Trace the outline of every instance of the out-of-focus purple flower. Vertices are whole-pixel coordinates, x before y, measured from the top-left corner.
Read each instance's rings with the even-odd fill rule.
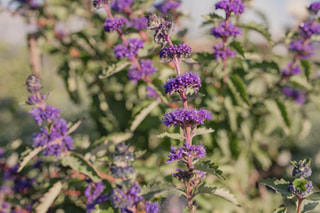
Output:
[[[182,160],[187,162],[190,156],[191,156],[194,158],[201,158],[205,157],[206,153],[206,152],[203,146],[201,145],[198,146],[194,145],[190,145],[187,143],[185,143],[183,147],[179,147],[177,148],[173,146],[171,146],[171,149],[169,153],[167,163],[174,162],[172,161]]]
[[[320,26],[317,22],[314,21],[303,23],[299,26],[299,31],[302,38],[306,39],[310,38],[313,34],[318,35],[320,34]]]
[[[147,92],[146,95],[147,98],[158,98],[159,95],[157,93],[152,87],[148,86],[146,89]]]
[[[35,93],[41,90],[42,87],[40,79],[36,76],[36,75],[33,74],[29,75],[29,76],[26,81],[27,90],[31,93]]]
[[[14,181],[14,183],[13,190],[17,193],[25,193],[26,191],[27,190],[33,188],[34,183],[35,185],[36,180],[34,179],[29,178],[25,177],[21,178],[23,177],[16,177]]]
[[[290,63],[286,66],[289,68],[281,70],[282,74],[286,76],[293,75],[297,75],[301,73],[301,70],[299,66],[297,65],[292,65],[292,63]]]
[[[111,194],[110,199],[114,207],[119,209],[122,211],[120,212],[125,212],[126,209],[131,207],[135,205],[139,202],[143,200],[143,196],[139,196],[139,194],[141,191],[141,187],[136,183],[131,183],[127,190],[125,190],[120,186],[116,186],[118,187],[114,188]]]
[[[197,92],[201,86],[201,81],[199,75],[195,73],[191,73],[187,72],[178,77],[169,79],[167,81],[163,87],[165,90],[165,94],[169,93],[171,95],[175,92],[187,91],[187,89],[193,89],[195,93],[196,92]]]
[[[297,53],[300,59],[305,59],[313,55],[314,47],[307,43],[302,40],[298,39],[298,40],[291,42],[290,45],[289,50],[290,50]]]
[[[306,93],[307,92],[303,91],[294,90],[288,87],[284,87],[282,90],[283,93],[287,96],[293,98],[296,102],[297,103],[300,105],[301,105],[305,102],[306,98]]]
[[[34,119],[39,126],[42,124],[42,121],[46,121],[49,122],[59,117],[60,115],[60,109],[57,109],[52,106],[46,106],[44,110],[42,107],[34,108],[29,112],[34,118]]]
[[[310,193],[312,192],[313,188],[312,182],[311,181],[307,181],[307,183],[305,185],[305,190],[299,189],[297,189],[293,183],[290,183],[288,189],[288,191],[294,194],[295,195],[305,196]]]
[[[160,209],[159,204],[158,206],[158,202],[153,203],[149,201],[146,201],[145,204],[145,209],[146,213],[158,213]]]
[[[214,51],[213,54],[215,55],[216,59],[217,60],[221,59],[223,60],[237,56],[236,55],[236,53],[230,49],[226,47],[225,47],[223,43],[219,43],[221,44],[218,44],[213,47]]]
[[[170,112],[165,113],[162,123],[168,127],[173,126],[171,125],[177,126],[178,124],[181,128],[185,128],[188,124],[191,128],[194,128],[200,124],[204,124],[204,120],[211,120],[212,118],[211,113],[208,111],[204,109],[196,110],[198,109],[189,109],[179,108],[181,109],[177,109]]]
[[[49,140],[49,133],[47,129],[45,128],[41,128],[40,132],[36,133],[34,133],[33,138],[34,143],[33,145],[37,147],[39,146],[43,146],[47,144]]]
[[[133,2],[133,0],[113,0],[111,4],[110,5],[111,9],[116,11],[121,12],[126,9],[130,7],[131,7],[131,6]]]
[[[160,58],[169,58],[173,59],[175,55],[178,59],[179,58],[182,56],[186,57],[190,55],[192,53],[192,49],[187,45],[183,43],[183,44],[178,45],[168,46],[164,48],[160,51]]]
[[[245,6],[242,2],[241,0],[224,0],[217,3],[216,4],[216,9],[221,9],[225,10],[226,13],[230,13],[233,12],[235,14],[242,14],[244,12]]]
[[[111,32],[119,30],[129,21],[127,19],[123,17],[119,18],[116,17],[112,19],[108,18],[105,21],[104,26],[104,30],[107,32]]]
[[[311,11],[315,13],[319,13],[318,12],[320,9],[320,2],[315,2],[311,4],[308,9],[310,10],[308,11]]]
[[[125,178],[123,177],[127,178],[131,176],[135,171],[134,167],[129,165],[123,166],[124,167],[118,166],[117,166],[114,164],[113,163],[110,167],[110,171],[113,176],[113,177],[118,178]]]
[[[211,34],[217,38],[226,38],[231,36],[236,37],[241,34],[241,30],[237,27],[230,23],[228,23],[227,28],[225,22],[221,22],[223,23],[218,23],[220,24],[216,27],[213,27],[211,30]]]
[[[36,93],[35,95],[33,95],[29,97],[27,102],[25,103],[29,105],[34,105],[42,103],[45,99],[45,95],[44,94],[40,94],[39,97]]]
[[[9,194],[11,190],[10,187],[6,185],[2,185],[0,189],[0,194],[4,195]]]
[[[132,82],[137,83],[138,80],[143,79],[147,76],[148,76],[156,72],[157,70],[157,68],[153,66],[153,61],[151,60],[141,60],[140,63],[140,67],[141,69],[139,70],[136,65],[132,65],[128,71],[128,76],[129,80],[134,81]]]
[[[119,143],[115,148],[115,153],[110,157],[116,162],[129,162],[134,160],[134,157],[132,152],[130,151],[128,146],[124,143]]]
[[[148,26],[148,19],[145,17],[139,17],[141,18],[137,18],[130,20],[128,24],[127,25],[128,27],[132,27],[137,29],[138,30],[142,30],[147,28]]]
[[[143,41],[140,40],[136,38],[134,38],[127,41],[129,46],[128,48],[125,44],[120,44],[114,47],[114,51],[115,55],[118,59],[128,57],[126,58],[132,59],[136,56],[139,50],[144,48],[144,46]]]
[[[159,4],[156,4],[155,7],[157,9],[164,15],[166,15],[168,12],[173,10],[180,6],[181,3],[177,1],[165,1]]]
[[[102,195],[103,189],[103,182],[99,182],[95,184],[95,187],[91,184],[88,185],[85,190],[84,193],[87,199],[87,206],[86,204],[87,213],[90,213],[95,209],[95,205],[100,204],[106,202],[107,199],[108,201],[108,197],[106,195]]]

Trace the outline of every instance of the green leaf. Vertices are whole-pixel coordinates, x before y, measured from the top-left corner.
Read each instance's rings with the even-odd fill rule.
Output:
[[[292,195],[289,191],[288,189],[290,182],[283,179],[279,179],[281,180],[274,178],[272,179],[270,178],[267,179],[259,180],[260,183],[265,185],[273,189],[274,190],[278,193],[279,193],[284,197],[288,198],[292,197]]]
[[[46,213],[58,195],[59,195],[62,188],[62,183],[59,181],[58,181],[50,188],[48,192],[43,195],[40,199],[40,204],[36,207],[35,212],[38,213]]]
[[[233,41],[228,45],[233,49],[240,55],[244,58],[245,57],[244,55],[244,51],[242,46],[240,42],[238,41]]]
[[[218,169],[219,167],[213,163],[212,164],[210,160],[208,161],[201,161],[194,165],[194,169],[206,172],[207,173],[214,175],[219,178],[223,180],[225,180],[225,179],[222,175],[222,171]]]
[[[239,202],[237,200],[234,195],[229,192],[231,191],[222,188],[218,188],[220,189],[215,190],[214,195],[218,196],[238,206],[240,206]]]
[[[125,62],[120,60],[119,62],[111,64],[109,64],[105,70],[104,69],[101,75],[99,75],[100,80],[101,79],[106,78],[111,76],[123,70],[129,65],[132,63],[128,62]]]
[[[70,166],[73,170],[77,171],[86,175],[92,179],[92,181],[97,182],[101,181],[101,179],[97,170],[93,165],[82,156],[76,153],[72,152],[67,152],[70,154],[68,155],[63,157],[61,161],[62,165],[65,166]]]
[[[278,103],[274,100],[268,99],[270,100],[265,100],[264,104],[268,110],[277,122],[279,125],[279,126],[283,128],[284,132],[288,135],[290,132],[290,131],[286,123],[286,118],[283,116],[284,114],[279,107]]]
[[[320,201],[320,192],[314,192],[305,198],[308,200],[315,201]]]
[[[290,122],[287,111],[286,107],[283,102],[279,101],[281,100],[276,99],[276,102],[283,118],[287,126],[290,127]]]
[[[193,131],[193,136],[201,135],[211,133],[215,131],[214,129],[210,128],[209,129],[205,128],[198,128]]]
[[[151,102],[148,106],[144,108],[136,115],[131,123],[130,130],[132,133],[135,130],[146,117],[155,107],[159,105],[159,101],[156,100],[156,101]]]
[[[306,213],[314,210],[319,203],[317,202],[313,202],[305,204],[302,211],[300,212],[302,213]]]
[[[263,61],[260,63],[255,63],[251,65],[250,64],[250,68],[253,68],[251,69],[255,68],[262,69],[264,71],[269,70],[267,69],[276,70],[278,72],[280,72],[280,68],[279,68],[278,64],[273,61],[269,62],[267,61]]]
[[[309,79],[311,72],[311,66],[309,61],[307,60],[302,60],[300,61],[302,66],[304,70],[305,75],[308,81],[311,79]]]
[[[250,105],[249,100],[247,94],[245,85],[241,78],[237,75],[234,75],[230,77],[227,82],[230,87],[232,93],[234,93],[234,95],[240,94],[240,96],[243,100],[244,101],[249,105]]]
[[[287,208],[283,205],[281,205],[281,206],[273,211],[273,213],[287,213]]]
[[[151,200],[157,196],[163,193],[171,190],[176,188],[175,186],[169,183],[154,183],[150,185],[147,185],[143,186],[141,190],[141,194],[144,198],[146,200]]]
[[[179,139],[177,140],[184,139],[184,136],[180,134],[176,133],[171,133],[165,132],[159,135],[156,136],[159,138],[163,138],[168,137],[174,139]]]
[[[212,22],[219,21],[223,20],[224,18],[221,16],[213,12],[209,13],[211,14],[202,15],[203,18],[207,19],[207,20]]]
[[[301,87],[309,91],[313,90],[312,85],[310,85],[305,76],[299,75],[295,75],[290,77],[290,82],[292,82],[292,83]]]
[[[199,194],[209,194],[214,195],[214,193],[217,189],[217,187],[206,186],[206,183],[205,182],[199,186],[197,191],[196,194],[196,195]]]
[[[273,41],[271,35],[268,30],[268,29],[259,24],[258,24],[254,22],[250,22],[248,23],[244,23],[246,24],[242,23],[238,25],[238,26],[242,28],[255,31],[259,33],[266,38],[267,41],[271,44],[273,44]]]
[[[46,147],[38,147],[36,148],[32,150],[31,151],[29,147],[23,154],[22,160],[19,164],[19,168],[18,168],[17,172],[20,172],[30,160],[44,149]]]

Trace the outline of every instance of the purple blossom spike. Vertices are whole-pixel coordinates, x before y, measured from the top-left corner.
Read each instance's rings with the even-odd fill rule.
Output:
[[[115,188],[113,190],[110,197],[111,202],[114,207],[119,209],[122,211],[120,212],[125,212],[126,209],[131,207],[135,205],[139,202],[143,200],[143,196],[139,196],[139,194],[141,191],[141,187],[136,183],[131,183],[127,190],[125,190],[120,186],[118,186]]]
[[[146,88],[146,93],[147,91],[146,96],[148,98],[159,98],[159,96],[156,91],[156,90],[149,86]]]
[[[177,126],[178,124],[181,128],[185,128],[188,124],[188,126],[191,126],[191,128],[194,128],[200,124],[204,124],[204,120],[209,120],[213,119],[210,112],[204,109],[197,110],[195,109],[189,109],[179,108],[181,109],[177,109],[170,112],[165,113],[162,123],[168,127],[173,126],[171,125]]]
[[[297,65],[292,65],[292,63],[289,63],[287,66],[289,67],[286,69],[281,70],[282,74],[286,76],[295,75],[301,74],[301,70],[299,66]]]
[[[315,35],[319,35],[320,33],[320,26],[317,22],[314,21],[303,23],[299,26],[299,31],[302,38],[307,39],[311,37],[311,36],[315,34]]]
[[[41,125],[42,121],[45,121],[49,122],[59,117],[60,117],[60,109],[57,109],[52,106],[46,106],[45,109],[41,108],[42,107],[34,108],[29,112],[34,118],[34,119],[39,126]]]
[[[217,27],[213,27],[211,30],[211,34],[217,38],[223,38],[223,39],[231,36],[236,37],[241,34],[241,30],[237,27],[230,23],[228,23],[227,28],[225,22],[222,23],[220,23]]]
[[[315,2],[311,4],[308,9],[310,9],[308,10],[314,13],[318,13],[318,12],[320,9],[320,2]]]
[[[237,56],[236,55],[236,53],[230,49],[226,47],[225,47],[223,43],[219,43],[221,44],[216,45],[213,47],[214,51],[213,54],[215,55],[216,59],[217,60],[221,59],[223,60]]]
[[[288,191],[294,194],[294,195],[298,195],[299,197],[299,195],[306,196],[307,194],[312,192],[313,188],[312,182],[311,181],[307,181],[307,183],[305,185],[305,190],[299,189],[297,189],[293,183],[290,183],[288,189]]]
[[[169,11],[173,11],[174,10],[178,7],[179,7],[181,3],[177,1],[165,1],[159,4],[155,5],[155,8],[160,11],[163,15],[166,15]]]
[[[39,97],[36,93],[35,95],[33,95],[29,97],[27,102],[25,103],[29,105],[34,105],[38,104],[43,103],[44,99],[45,101],[45,96],[44,94],[40,94]]]
[[[87,186],[84,192],[84,194],[87,198],[87,206],[86,204],[87,213],[91,213],[95,208],[95,205],[100,204],[106,202],[107,199],[108,201],[108,197],[106,195],[102,195],[103,189],[103,182],[99,182],[97,183],[96,183],[95,187],[91,184]]]
[[[139,50],[144,48],[144,46],[143,41],[140,40],[136,38],[134,38],[127,41],[129,46],[128,48],[125,44],[120,44],[114,47],[114,51],[115,55],[118,59],[128,57],[126,58],[132,59],[136,56]]]
[[[289,50],[290,50],[297,53],[298,54],[300,59],[305,59],[313,55],[314,47],[307,43],[302,40],[298,39],[298,40],[291,42],[290,45]]]
[[[41,79],[36,76],[36,75],[33,74],[29,75],[29,76],[26,81],[27,89],[30,93],[35,93],[41,90],[42,86],[40,80]]]
[[[153,203],[149,201],[146,201],[145,204],[145,209],[146,213],[158,213],[160,209],[158,202]]]
[[[110,170],[113,176],[113,177],[118,178],[122,178],[124,177],[129,178],[135,171],[134,167],[129,165],[125,166],[117,166],[114,164],[113,163],[110,167]]]
[[[113,20],[109,18],[106,19],[104,25],[104,30],[107,32],[111,32],[119,30],[129,21],[125,18],[124,17],[118,18],[114,17],[116,18],[113,18]]]
[[[48,143],[49,139],[49,133],[47,129],[45,128],[41,128],[40,132],[36,133],[34,133],[33,138],[34,143],[33,144],[35,147],[42,146],[46,145]]]
[[[153,61],[151,60],[142,60],[140,61],[140,65],[141,69],[140,70],[134,65],[132,65],[128,71],[128,76],[129,80],[134,81],[132,82],[137,83],[138,80],[143,79],[147,76],[148,76],[156,72],[157,70],[158,69],[153,66]]]
[[[191,73],[187,72],[178,77],[169,79],[167,81],[163,87],[165,90],[165,94],[169,93],[171,95],[175,92],[187,91],[187,89],[193,89],[195,93],[196,92],[197,92],[201,86],[201,81],[199,75],[195,73]]]
[[[240,14],[242,14],[244,12],[245,6],[242,2],[241,0],[224,0],[217,3],[216,4],[216,9],[221,9],[225,10],[226,13],[230,13],[232,12],[237,15]]]
[[[192,49],[187,45],[183,43],[184,44],[170,46],[163,48],[160,52],[160,58],[169,58],[173,59],[175,55],[178,59],[179,58],[182,56],[186,57],[190,55],[192,53]]]
[[[194,158],[201,158],[205,157],[206,153],[206,152],[203,146],[201,145],[198,146],[194,145],[190,145],[187,143],[185,143],[183,147],[179,147],[177,148],[173,146],[171,146],[171,149],[169,153],[167,163],[174,162],[172,161],[182,160],[186,162],[187,162],[189,157],[191,156]]]
[[[148,19],[146,17],[142,17],[140,18],[136,18],[132,20],[130,20],[130,21],[127,25],[128,27],[132,27],[135,28],[140,31],[141,30],[146,29],[148,26]]]
[[[130,7],[131,7],[131,6],[133,2],[133,0],[113,0],[111,4],[110,5],[111,9],[116,11],[121,12]]]
[[[304,104],[306,97],[306,93],[307,92],[303,91],[294,90],[288,87],[284,87],[282,90],[282,91],[285,95],[294,99],[296,103],[298,103],[300,105]]]

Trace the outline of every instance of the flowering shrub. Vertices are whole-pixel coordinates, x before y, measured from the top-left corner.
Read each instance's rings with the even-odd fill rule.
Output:
[[[320,2],[313,2],[307,9],[309,16],[298,27],[288,31],[280,41],[273,41],[265,23],[260,24],[242,21],[242,15],[249,10],[255,11],[248,0],[223,0],[212,3],[214,11],[204,16],[203,25],[210,26],[211,41],[207,42],[210,50],[202,50],[185,36],[186,31],[180,24],[181,17],[185,16],[182,1],[165,0],[161,1],[107,0],[46,1],[42,2],[13,0],[6,10],[19,14],[35,28],[28,35],[29,52],[32,73],[25,73],[26,89],[31,95],[20,108],[30,112],[24,120],[35,120],[34,130],[26,132],[17,140],[0,149],[0,163],[2,180],[0,184],[0,212],[119,212],[123,213],[192,212],[282,212],[289,211],[306,212],[316,210],[319,199],[317,189],[320,182],[312,177],[318,170],[311,171],[311,159],[291,162],[294,168],[292,174],[286,172],[290,159],[315,157],[315,150],[306,154],[301,146],[309,134],[314,109],[319,106],[319,87],[316,57],[318,36],[320,32],[318,17]],[[73,107],[66,107],[56,93],[48,93],[50,80],[46,74],[48,67],[40,62],[39,52],[53,61]],[[297,200],[297,207],[286,201],[286,207],[273,191],[280,193],[284,199]],[[289,53],[280,57],[273,49],[279,45],[286,48]],[[258,32],[265,40],[261,43],[255,43],[252,38]],[[86,110],[76,113],[77,106]]]

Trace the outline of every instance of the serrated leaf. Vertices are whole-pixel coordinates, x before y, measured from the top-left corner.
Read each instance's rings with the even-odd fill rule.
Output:
[[[181,61],[188,64],[195,64],[199,63],[195,60],[191,58],[184,58],[186,59],[182,59]]]
[[[281,180],[274,178],[272,179],[270,178],[267,179],[259,180],[260,183],[265,185],[273,189],[274,190],[278,193],[279,193],[284,197],[288,198],[292,197],[292,195],[289,191],[288,189],[290,182],[283,179],[279,179]]]
[[[218,188],[220,189],[216,189],[214,192],[214,195],[217,196],[218,196],[238,206],[240,206],[239,202],[237,200],[234,195],[229,192],[231,191],[222,188]]]
[[[308,200],[315,201],[320,201],[320,192],[314,192],[305,198]]]
[[[244,51],[242,46],[240,42],[238,41],[233,41],[228,45],[233,49],[240,55],[244,58],[245,57],[244,55]]]
[[[279,126],[283,128],[284,132],[288,135],[290,131],[287,125],[284,116],[283,118],[283,113],[279,107],[276,101],[274,100],[268,99],[270,100],[265,100],[264,104],[268,110],[277,122],[279,125]]]
[[[235,95],[239,94],[243,101],[249,105],[250,105],[245,85],[241,78],[238,75],[234,75],[230,77],[227,82],[230,87],[231,90],[234,95]]]
[[[305,204],[302,211],[300,212],[302,213],[306,213],[314,210],[319,203],[317,202],[313,202]]]
[[[273,61],[269,62],[267,61],[263,61],[260,63],[255,63],[251,65],[250,64],[250,68],[256,68],[261,69],[265,71],[268,69],[275,70],[278,72],[280,72],[280,68],[279,68],[278,64]]]
[[[147,185],[143,186],[141,190],[141,194],[144,198],[146,200],[151,200],[162,193],[169,191],[176,188],[174,185],[170,185],[169,183],[153,183],[155,184]]]
[[[43,195],[44,196],[40,198],[40,204],[36,207],[35,212],[38,213],[46,213],[58,195],[59,195],[62,188],[62,183],[59,181],[58,181],[50,188],[48,192]]]
[[[193,136],[201,135],[211,133],[215,131],[214,129],[210,128],[209,129],[205,128],[198,128],[193,131]]]
[[[63,166],[69,166],[74,170],[84,174],[91,178],[92,181],[97,182],[101,181],[101,179],[99,173],[93,165],[82,156],[76,153],[72,152],[68,152],[69,155],[62,157],[61,162]]]
[[[197,194],[209,194],[213,195],[214,193],[217,189],[217,187],[206,186],[206,183],[204,183],[200,185],[196,193]]]
[[[171,133],[165,132],[159,135],[156,136],[159,138],[163,138],[168,137],[174,139],[179,139],[177,140],[184,139],[184,136],[180,134],[176,133]]]
[[[148,106],[144,108],[136,115],[131,123],[130,130],[132,132],[136,129],[149,113],[157,106],[158,106],[159,102],[159,101],[156,100],[156,101],[151,102]]]
[[[250,22],[248,23],[242,23],[238,25],[239,27],[244,28],[246,29],[255,31],[259,33],[266,38],[267,41],[271,44],[273,44],[273,41],[271,35],[268,30],[268,29],[259,24],[258,24],[254,22]]]
[[[287,126],[290,127],[290,122],[286,107],[284,103],[277,99],[276,98],[276,102],[283,118]]]
[[[273,211],[273,213],[287,213],[287,208],[285,206],[281,205],[281,206]]]
[[[112,64],[108,65],[108,67],[104,70],[103,71],[101,75],[99,75],[100,80],[101,79],[109,77],[121,71],[129,65],[132,63],[128,62],[119,61],[119,62]]]
[[[309,81],[310,80],[309,76],[310,78],[311,70],[311,66],[309,61],[307,60],[302,60],[300,61],[302,66],[304,70],[304,74],[305,74],[307,80]]]
[[[206,172],[207,173],[214,175],[219,178],[223,180],[225,180],[225,179],[222,175],[222,171],[218,169],[219,167],[213,163],[212,164],[210,160],[208,161],[201,161],[194,165],[194,169]]]
[[[19,167],[17,171],[18,172],[20,172],[30,160],[44,149],[44,147],[38,147],[34,149],[27,153],[22,159],[21,163],[19,163]]]

